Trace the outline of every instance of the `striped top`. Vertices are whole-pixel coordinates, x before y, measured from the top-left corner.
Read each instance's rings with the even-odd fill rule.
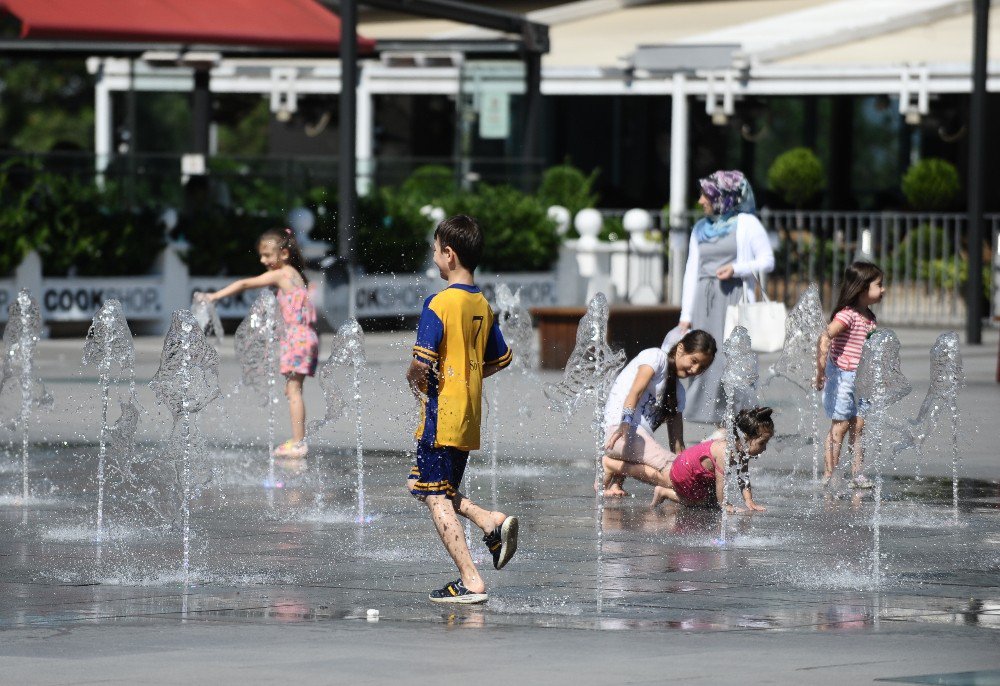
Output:
[[[830,360],[839,368],[846,371],[855,371],[860,361],[864,342],[876,328],[875,314],[870,319],[851,307],[847,307],[836,313],[833,320],[841,322],[848,328],[833,338],[830,350]]]

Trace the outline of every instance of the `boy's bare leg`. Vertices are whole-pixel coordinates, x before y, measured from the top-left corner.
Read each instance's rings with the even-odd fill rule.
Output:
[[[438,533],[446,549],[459,571],[463,583],[468,590],[474,593],[485,593],[485,585],[476,568],[466,543],[464,529],[460,524],[456,515],[456,507],[443,495],[428,495],[425,500]]]
[[[832,477],[836,468],[839,464],[842,443],[847,432],[849,422],[846,420],[834,420],[831,425],[825,444],[825,461],[824,478]]]
[[[460,493],[456,493],[452,503],[455,512],[471,521],[486,533],[490,533],[498,526],[502,525],[507,516],[503,513],[498,511],[491,511],[480,507]]]
[[[855,416],[849,423],[849,438],[851,450],[853,454],[852,467],[852,476],[855,477],[863,474],[863,448],[862,435],[864,423],[864,419],[859,416]]]

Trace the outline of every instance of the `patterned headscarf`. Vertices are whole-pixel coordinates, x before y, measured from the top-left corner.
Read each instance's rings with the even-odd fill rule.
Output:
[[[699,181],[702,192],[711,204],[713,214],[698,221],[694,229],[698,241],[714,240],[727,235],[736,227],[737,214],[744,213],[754,214],[756,210],[755,198],[751,186],[743,173],[737,170],[720,170]]]

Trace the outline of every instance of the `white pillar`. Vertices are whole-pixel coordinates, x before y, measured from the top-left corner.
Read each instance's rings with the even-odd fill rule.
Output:
[[[113,129],[113,116],[111,95],[104,73],[104,61],[101,60],[98,67],[96,84],[94,90],[95,103],[94,122],[94,134],[95,168],[98,184],[103,183],[103,173],[109,164],[112,151]]]
[[[670,225],[672,229],[686,228],[684,215],[688,204],[688,178],[687,174],[689,138],[689,109],[686,85],[686,76],[682,73],[674,73],[673,80],[671,134],[670,185]]]
[[[356,148],[357,170],[356,186],[358,195],[365,196],[369,194],[373,186],[374,162],[373,156],[374,108],[373,98],[366,71],[361,67],[356,99]]]
[[[680,306],[684,271],[687,256],[686,213],[688,202],[689,112],[689,106],[686,85],[686,76],[682,73],[674,73],[673,80],[671,134],[670,189],[670,261],[669,265],[670,281],[669,303]]]

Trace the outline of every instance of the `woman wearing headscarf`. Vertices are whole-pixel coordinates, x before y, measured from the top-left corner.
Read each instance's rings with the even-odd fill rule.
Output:
[[[702,193],[699,202],[705,213],[692,230],[683,283],[680,330],[699,329],[709,332],[720,344],[719,355],[714,364],[688,384],[686,420],[721,425],[724,420],[725,401],[721,383],[725,362],[722,346],[727,306],[738,304],[742,296],[745,278],[750,300],[754,298],[755,275],[770,272],[774,267],[774,256],[766,230],[756,216],[756,205],[751,187],[743,172],[720,170],[699,181]]]

